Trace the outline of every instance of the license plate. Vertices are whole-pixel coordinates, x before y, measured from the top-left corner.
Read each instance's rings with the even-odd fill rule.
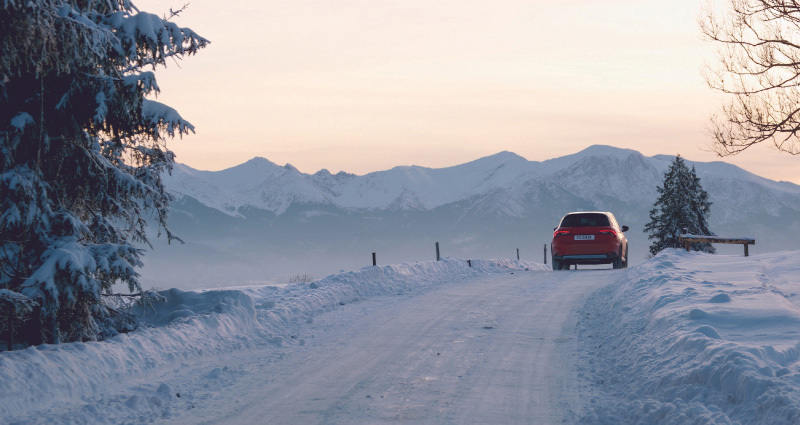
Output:
[[[594,240],[596,236],[592,235],[575,235],[574,238],[574,240]]]

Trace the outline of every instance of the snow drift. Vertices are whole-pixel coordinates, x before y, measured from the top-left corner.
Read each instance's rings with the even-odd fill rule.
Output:
[[[585,423],[711,423],[716,424],[749,423],[791,424],[800,422],[800,301],[797,295],[800,288],[800,268],[795,251],[744,258],[740,256],[716,256],[671,249],[664,251],[646,263],[629,271],[616,283],[596,293],[582,311],[578,337],[588,355],[586,367],[591,384],[604,396],[597,399]]]

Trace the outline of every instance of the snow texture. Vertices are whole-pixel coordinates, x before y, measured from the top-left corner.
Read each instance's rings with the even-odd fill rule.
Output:
[[[800,307],[797,252],[785,252],[745,258],[738,256],[719,256],[669,248],[649,261],[629,271],[624,278],[596,293],[584,308],[578,337],[588,355],[585,360],[591,382],[604,394],[595,403],[592,413],[582,422],[603,424],[632,423],[684,424],[689,423],[717,424],[748,423],[791,424],[800,422],[800,334]]]

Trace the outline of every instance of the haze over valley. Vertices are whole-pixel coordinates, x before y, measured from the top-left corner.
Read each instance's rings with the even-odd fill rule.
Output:
[[[629,226],[631,266],[646,260],[650,243],[643,231],[656,197],[656,190],[672,157],[665,155],[646,157],[634,150],[596,145],[574,154],[539,162],[529,160],[508,151],[452,167],[436,169],[406,165],[364,175],[322,171],[305,175],[290,165],[280,166],[258,156],[236,167],[216,172],[196,170],[179,163],[165,184],[175,196],[169,226],[187,243],[167,245],[162,238],[154,239],[154,249],[146,254],[142,281],[145,287],[201,288],[261,283],[284,283],[292,277],[305,274],[317,277],[371,265],[371,253],[375,251],[379,265],[435,259],[435,241],[440,243],[441,255],[465,258],[515,258],[518,247],[522,258],[542,263],[545,245],[549,246],[553,228],[567,211],[600,210],[613,212],[621,223]],[[717,235],[756,237],[753,253],[800,249],[800,244],[794,236],[800,228],[800,185],[769,180],[723,162],[693,162],[686,158],[695,168],[712,201],[710,225]],[[741,246],[717,245],[719,253],[741,253]]]

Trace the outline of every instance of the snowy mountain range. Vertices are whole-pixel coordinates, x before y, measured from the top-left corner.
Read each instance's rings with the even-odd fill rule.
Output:
[[[295,274],[324,274],[371,264],[370,252],[376,252],[382,264],[431,258],[435,241],[442,245],[442,254],[470,258],[510,258],[518,247],[524,257],[541,262],[555,226],[565,212],[580,210],[611,210],[622,224],[628,225],[632,265],[645,260],[649,244],[642,230],[656,197],[656,189],[673,157],[664,155],[646,157],[634,150],[595,145],[575,154],[540,162],[528,160],[508,151],[459,165],[438,169],[415,166],[403,166],[362,175],[321,171],[305,175],[289,164],[282,167],[263,158],[254,158],[243,164],[217,172],[195,170],[179,163],[165,180],[168,189],[176,196],[170,221],[171,228],[188,243],[176,246],[158,245],[145,261],[144,277],[159,286],[161,279],[177,274],[188,282],[183,286],[234,284],[244,281],[271,281]],[[691,162],[694,166],[712,201],[711,229],[719,235],[756,237],[759,252],[800,248],[796,235],[800,229],[800,185],[769,180],[723,162]],[[721,247],[720,252],[739,252],[741,247]]]
[[[239,208],[252,207],[282,215],[294,204],[329,206],[347,209],[396,210],[428,210],[490,191],[494,189],[515,187],[523,181],[540,175],[545,171],[554,171],[549,166],[529,161],[510,152],[504,152],[455,167],[436,169],[413,166],[405,166],[359,176],[342,172],[333,174],[324,169],[312,175],[302,173],[289,164],[281,167],[259,156],[238,166],[218,172],[199,171],[179,164],[168,183],[170,190],[179,195],[195,198],[205,205],[235,217],[244,217]]]

